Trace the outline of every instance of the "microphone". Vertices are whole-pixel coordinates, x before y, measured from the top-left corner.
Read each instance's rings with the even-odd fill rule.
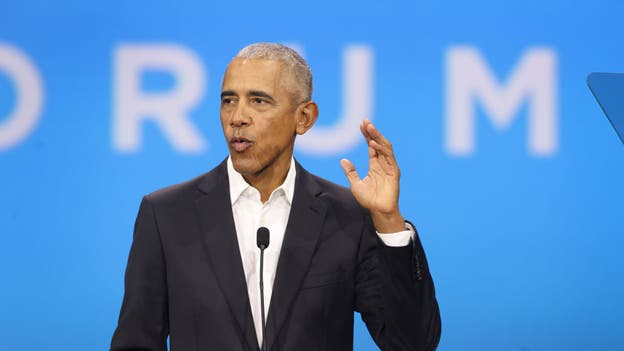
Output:
[[[270,233],[268,228],[264,227],[260,227],[257,231],[257,247],[261,250],[260,263],[260,275],[259,279],[260,291],[260,297],[262,328],[262,346],[261,351],[267,351],[266,340],[266,329],[265,314],[264,299],[263,264],[264,251],[269,245]]]
[[[270,233],[268,228],[264,227],[260,227],[257,231],[257,246],[262,250],[266,249],[269,245]]]

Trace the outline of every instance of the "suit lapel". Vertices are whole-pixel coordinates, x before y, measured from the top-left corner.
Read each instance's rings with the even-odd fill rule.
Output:
[[[204,237],[205,247],[209,257],[211,265],[224,296],[251,350],[259,350],[252,317],[243,267],[232,213],[226,164],[224,160],[216,169],[209,173],[198,187],[204,194],[195,201]]]
[[[314,181],[309,173],[296,162],[297,172],[293,200],[278,263],[267,321],[267,344],[269,351],[275,342],[283,325],[286,320],[303,279],[307,272],[320,235],[326,211],[326,204],[317,197],[321,192],[319,185]]]

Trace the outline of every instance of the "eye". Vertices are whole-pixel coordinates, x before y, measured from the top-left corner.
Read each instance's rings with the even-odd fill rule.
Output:
[[[258,97],[255,97],[251,99],[251,102],[255,104],[264,104],[268,103],[268,101],[262,98]]]
[[[221,99],[221,103],[222,105],[226,105],[233,104],[234,103],[234,99],[230,97],[225,97]]]

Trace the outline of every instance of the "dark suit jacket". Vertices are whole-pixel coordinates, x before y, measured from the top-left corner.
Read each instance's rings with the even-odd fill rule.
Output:
[[[270,351],[353,350],[353,310],[360,313],[377,345],[383,350],[435,350],[440,334],[440,318],[432,281],[419,239],[404,248],[386,247],[377,236],[369,214],[357,204],[349,190],[308,173],[298,163],[294,196],[278,265],[267,320],[267,346]],[[112,339],[111,350],[165,350],[168,335],[172,350],[259,351],[231,208],[226,162],[223,162],[209,173],[187,182],[160,190],[143,198],[137,219],[125,277],[125,293],[117,328]]]

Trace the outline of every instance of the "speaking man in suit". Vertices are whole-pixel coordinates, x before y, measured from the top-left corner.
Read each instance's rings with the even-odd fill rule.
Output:
[[[125,277],[125,292],[117,328],[112,339],[111,350],[166,350],[168,336],[172,350],[258,351],[352,350],[354,310],[359,312],[375,342],[383,350],[435,350],[440,336],[440,318],[432,281],[423,249],[413,226],[404,219],[398,208],[399,170],[390,142],[366,119],[359,128],[368,145],[369,169],[365,177],[361,179],[350,160],[342,160],[341,165],[350,184],[350,190],[308,173],[293,157],[294,139],[314,126],[319,109],[312,99],[312,76],[308,64],[294,51],[280,44],[258,43],[244,48],[228,65],[222,84],[220,118],[230,156],[213,170],[190,181],[162,189],[144,197],[139,210]],[[260,251],[256,245],[257,231],[261,226],[269,229],[270,239],[262,271],[259,264]],[[263,328],[262,309],[268,307]],[[258,287],[262,277],[264,282],[263,294]]]

